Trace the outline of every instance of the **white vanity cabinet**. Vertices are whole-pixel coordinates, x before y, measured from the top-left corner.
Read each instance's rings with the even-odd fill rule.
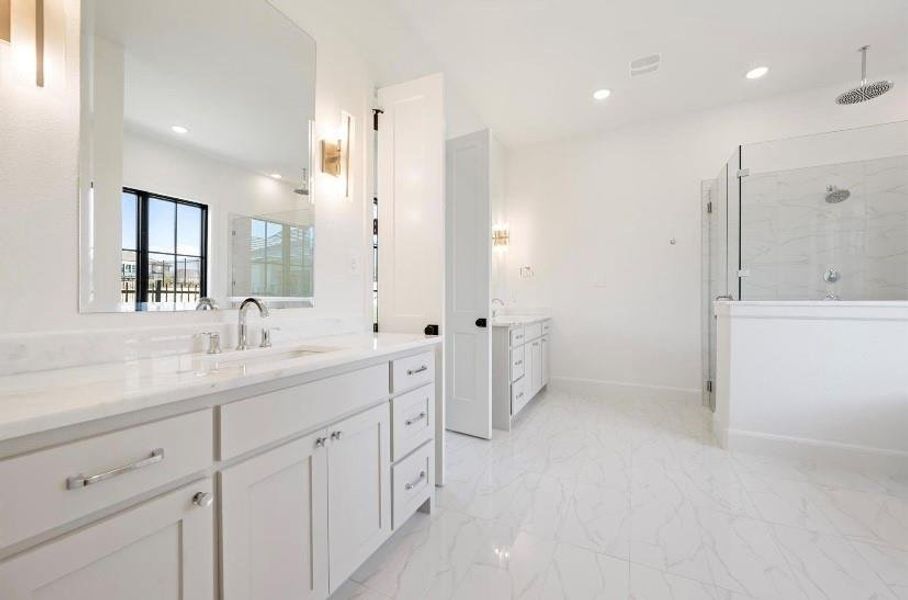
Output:
[[[510,430],[512,419],[549,383],[549,333],[551,329],[551,320],[547,318],[529,318],[525,317],[509,322],[505,316],[502,322],[493,322],[492,360],[493,426],[498,429]]]
[[[301,600],[313,600],[326,597],[328,593],[328,516],[326,431],[322,430],[226,468],[221,473],[221,506],[222,594],[224,600],[254,600],[260,598],[286,598],[292,595]]]
[[[18,483],[0,487],[0,600],[102,600],[120,598],[147,600],[215,600],[216,588],[222,600],[325,600],[416,510],[431,508],[435,479],[435,351],[424,345],[384,357],[283,384],[279,378],[265,386],[190,399],[188,408],[146,418],[134,415],[128,423],[93,424],[65,439],[52,437],[48,444],[0,446],[0,479]]]
[[[213,498],[211,480],[205,479],[163,495],[6,560],[0,563],[0,597],[4,600],[94,600],[128,598],[132,600],[212,600],[214,596],[214,507],[207,502]]]
[[[332,592],[344,582],[350,574],[372,554],[391,533],[390,442],[390,414],[388,402],[348,419],[329,428],[327,444],[328,500],[328,520],[330,588]]]

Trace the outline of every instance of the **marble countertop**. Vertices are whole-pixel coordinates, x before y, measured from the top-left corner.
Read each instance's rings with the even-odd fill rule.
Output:
[[[547,315],[498,315],[492,318],[492,327],[509,327],[518,325],[522,325],[549,320],[551,317]]]
[[[303,343],[242,352],[226,352],[221,355],[185,354],[26,373],[0,377],[0,441],[10,439],[207,395],[375,358],[403,351],[431,347],[441,342],[442,338],[410,334],[379,333],[375,334],[350,334],[314,338]],[[298,348],[311,348],[320,352],[301,356],[280,358]],[[236,361],[231,367],[211,368],[212,361]],[[265,354],[275,356],[275,360],[267,359]]]

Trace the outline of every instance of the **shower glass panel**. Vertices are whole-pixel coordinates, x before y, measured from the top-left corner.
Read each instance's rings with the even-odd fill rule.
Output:
[[[716,179],[703,181],[701,185],[702,207],[702,292],[703,304],[701,312],[702,323],[701,330],[703,354],[702,359],[703,373],[705,384],[703,388],[704,403],[715,411],[716,351],[716,324],[714,301],[718,299],[733,299],[737,297],[739,186],[738,172],[740,161],[740,152],[736,151],[720,171]]]
[[[742,146],[741,160],[748,173],[741,178],[740,227],[740,300],[908,300],[908,120],[882,125]]]

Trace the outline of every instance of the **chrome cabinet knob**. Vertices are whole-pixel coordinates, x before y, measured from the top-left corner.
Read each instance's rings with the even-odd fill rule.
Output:
[[[327,440],[327,438],[325,437],[317,437],[315,441],[315,447],[318,448],[324,447]]]
[[[331,439],[334,440],[339,440],[342,436],[342,431],[338,430],[339,431],[332,432],[331,435]]]
[[[194,495],[192,500],[194,504],[202,508],[208,508],[213,504],[214,498],[213,494],[206,492],[199,492]]]

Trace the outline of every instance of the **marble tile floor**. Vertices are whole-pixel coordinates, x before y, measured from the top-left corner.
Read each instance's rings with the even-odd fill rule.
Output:
[[[713,443],[710,413],[698,405],[656,398],[591,398],[549,390],[527,407],[511,433],[497,432],[492,442],[448,433],[448,484],[437,492],[437,506],[431,515],[417,514],[392,536],[334,596],[331,600],[446,599],[462,600],[531,599],[623,599],[908,600],[908,472],[898,475],[857,472],[761,456],[726,452]]]

